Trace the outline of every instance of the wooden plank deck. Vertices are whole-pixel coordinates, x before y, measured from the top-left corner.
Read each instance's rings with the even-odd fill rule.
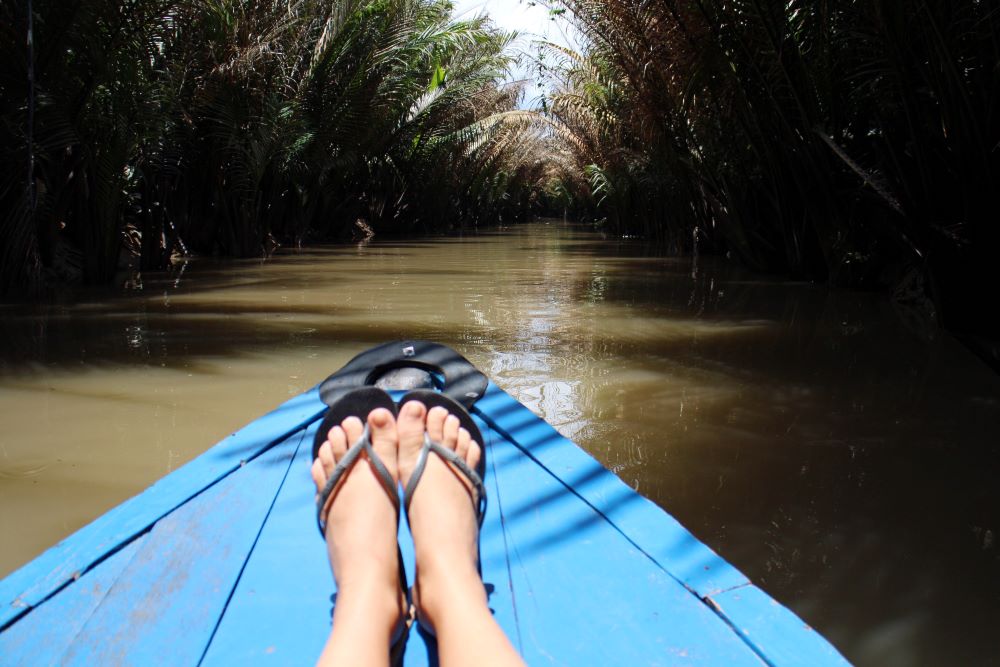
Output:
[[[0,661],[4,664],[310,664],[318,655],[329,629],[334,584],[315,522],[309,460],[313,432],[324,409],[315,391],[297,397],[50,550],[0,583]],[[493,384],[473,409],[487,441],[489,506],[482,534],[483,571],[495,617],[530,664],[732,665],[846,664],[834,649],[790,612],[773,601],[677,523]],[[412,666],[434,664],[434,643],[415,631],[410,634],[405,663]],[[406,565],[412,581],[413,559],[405,521],[399,529]]]
[[[318,399],[318,392],[314,389],[292,399],[225,439],[194,460],[158,481],[141,494],[116,507],[48,550],[31,562],[0,581],[0,631],[30,608],[36,607],[56,592],[79,577],[102,559],[152,527],[155,522],[213,484],[319,417],[325,409]]]

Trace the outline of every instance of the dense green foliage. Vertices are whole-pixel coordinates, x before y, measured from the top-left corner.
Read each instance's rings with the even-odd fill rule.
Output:
[[[1000,11],[983,0],[554,0],[583,37],[581,54],[547,44],[538,63],[551,88],[540,115],[517,109],[520,87],[502,83],[510,65],[510,40],[484,20],[454,21],[447,0],[349,0],[252,3],[242,0],[91,0],[79,3],[20,0],[0,10],[0,249],[0,289],[37,285],[48,279],[107,281],[119,265],[123,241],[144,267],[162,267],[175,250],[250,256],[311,239],[340,239],[373,231],[417,232],[521,219],[535,210],[605,219],[612,233],[642,236],[673,252],[730,252],[752,267],[841,285],[897,287],[911,299],[928,299],[954,329],[982,320],[980,292],[998,288],[990,254],[1000,240],[996,201],[1000,186]],[[34,1],[34,45],[26,45],[30,1]]]
[[[164,266],[173,251],[251,256],[269,253],[277,243],[296,244],[305,239],[335,239],[382,230],[425,231],[523,218],[541,168],[536,158],[539,134],[528,130],[532,115],[517,109],[520,88],[504,83],[511,36],[494,29],[487,20],[454,21],[447,0],[369,0],[274,2],[228,0],[87,0],[80,2],[33,0],[34,51],[27,48],[29,4],[4,2],[0,17],[0,189],[0,288],[19,290],[53,280],[108,281],[118,268],[123,241],[147,268]]]
[[[675,251],[710,250],[734,253],[752,267],[846,285],[881,286],[905,283],[929,294],[947,323],[958,328],[982,319],[982,290],[993,293],[998,285],[991,255],[998,245],[997,202],[1000,186],[1000,13],[994,3],[970,0],[559,0],[584,38],[581,55],[550,46],[539,61],[555,87],[547,108],[569,138],[578,171],[586,174],[594,205],[613,230],[658,239]]]

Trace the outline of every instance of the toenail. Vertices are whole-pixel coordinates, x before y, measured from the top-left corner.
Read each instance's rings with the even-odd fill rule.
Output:
[[[405,406],[408,414],[415,416],[421,412],[423,405],[416,401],[411,401]]]
[[[373,426],[380,427],[385,426],[388,422],[388,413],[383,409],[379,409],[372,412],[369,416],[369,421]]]

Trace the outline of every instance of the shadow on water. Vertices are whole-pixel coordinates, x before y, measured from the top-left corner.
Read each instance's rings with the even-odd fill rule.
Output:
[[[2,416],[8,433],[0,439],[0,489],[6,507],[25,507],[52,496],[45,518],[71,507],[80,517],[60,520],[38,536],[39,549],[88,519],[66,489],[89,489],[81,469],[117,465],[116,476],[148,481],[164,474],[171,441],[182,438],[210,445],[219,438],[219,414],[204,414],[204,405],[219,403],[236,426],[258,416],[246,406],[249,391],[280,384],[268,407],[316,383],[366,346],[394,338],[428,338],[455,346],[507,391],[580,445],[830,639],[853,662],[872,665],[990,664],[1000,652],[1000,490],[1000,380],[970,353],[912,313],[875,295],[834,291],[752,275],[722,262],[647,256],[640,243],[610,240],[578,227],[535,225],[497,235],[303,250],[265,263],[194,261],[182,272],[142,276],[140,289],[78,292],[46,305],[0,304],[0,392],[20,400]],[[52,434],[49,458],[17,443],[38,437],[45,423],[24,424],[21,414],[37,404],[72,418],[78,435],[60,451]],[[163,440],[156,469],[139,476],[135,443],[104,451],[109,433],[141,431],[153,418]],[[31,533],[11,511],[0,511],[3,532]],[[554,539],[571,539],[587,526],[568,525]],[[201,420],[207,430],[171,433]],[[123,412],[107,413],[118,400]]]

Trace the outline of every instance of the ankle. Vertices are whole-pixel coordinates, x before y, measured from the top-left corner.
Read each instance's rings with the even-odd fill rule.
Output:
[[[415,585],[417,594],[415,602],[421,617],[431,621],[432,627],[438,627],[452,616],[462,617],[477,610],[488,608],[486,590],[479,574],[474,567],[453,567],[448,569],[440,569],[418,570]]]
[[[395,626],[400,617],[404,615],[406,603],[404,593],[400,590],[398,581],[388,582],[381,578],[371,577],[359,577],[338,582],[335,607],[335,620],[339,611],[343,618],[367,618],[371,622],[382,625],[390,629]]]
[[[478,575],[477,555],[479,550],[477,523],[471,515],[445,524],[451,530],[441,530],[441,517],[428,517],[423,515],[416,517],[410,515],[409,521],[414,541],[415,556],[418,569],[430,575],[435,575],[440,571],[446,575],[458,568]]]

